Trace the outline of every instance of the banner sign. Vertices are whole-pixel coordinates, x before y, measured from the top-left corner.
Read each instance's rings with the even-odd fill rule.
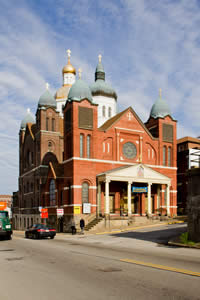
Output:
[[[89,203],[83,203],[83,214],[90,214],[91,212],[91,204]]]
[[[133,185],[132,190],[132,192],[135,193],[147,193],[148,191],[148,187],[134,187]]]
[[[57,209],[57,216],[63,216],[64,214],[64,209],[62,207],[61,209]]]
[[[7,207],[7,202],[0,202],[0,210],[5,210]]]
[[[74,206],[74,214],[80,214],[81,212],[80,206]]]
[[[41,218],[43,219],[47,219],[48,217],[48,209],[46,208],[42,208],[41,211]]]

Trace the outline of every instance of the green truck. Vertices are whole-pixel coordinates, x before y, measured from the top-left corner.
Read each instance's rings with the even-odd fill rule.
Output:
[[[8,212],[6,211],[1,211],[0,209],[0,237],[4,237],[10,240],[12,237],[12,227],[8,216]]]

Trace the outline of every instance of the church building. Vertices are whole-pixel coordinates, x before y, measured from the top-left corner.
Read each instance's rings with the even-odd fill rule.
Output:
[[[162,98],[161,91],[157,100],[153,105],[147,122],[143,123],[132,107],[118,113],[116,92],[106,81],[105,74],[100,55],[95,74],[95,82],[89,86],[81,77],[81,69],[76,80],[76,70],[72,65],[70,59],[70,50],[68,50],[68,61],[62,70],[63,84],[57,91],[54,97],[46,86],[46,92],[39,98],[35,119],[29,109],[21,124],[19,135],[19,151],[20,163],[18,200],[13,208],[14,225],[15,229],[23,229],[34,223],[41,222],[41,210],[45,208],[49,215],[45,218],[46,223],[56,226],[57,230],[67,232],[73,219],[77,224],[82,217],[88,225],[95,220],[100,220],[114,227],[120,219],[127,224],[135,218],[152,218],[152,216],[164,215],[173,216],[177,214],[177,188],[176,177],[177,173],[176,156],[176,122],[173,118],[167,104]]]

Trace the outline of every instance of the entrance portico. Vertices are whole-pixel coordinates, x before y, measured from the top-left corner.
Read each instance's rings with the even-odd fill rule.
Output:
[[[126,189],[126,199],[127,211],[128,217],[135,214],[147,215],[151,215],[154,211],[154,201],[156,200],[155,208],[161,208],[165,206],[167,215],[170,215],[170,194],[169,192],[171,184],[171,179],[147,166],[142,164],[138,164],[136,165],[123,167],[111,170],[98,175],[97,176],[98,190],[97,199],[98,215],[102,214],[106,216],[112,214],[110,207],[110,185],[115,182],[118,185],[116,186],[119,190],[120,184],[127,182]],[[165,193],[164,198],[165,205],[161,204],[161,193],[163,190]],[[102,203],[102,183],[106,184],[105,185],[104,192],[104,203]],[[116,194],[117,189],[115,187],[111,194]],[[142,194],[140,190],[144,189],[145,190]],[[156,199],[152,198],[154,194]],[[114,197],[114,201],[116,202],[116,197]],[[152,190],[153,189],[154,193],[152,196]],[[139,212],[138,206],[141,208]],[[134,186],[137,189],[133,189]],[[162,188],[165,186],[165,189]],[[133,192],[136,191],[137,193]]]

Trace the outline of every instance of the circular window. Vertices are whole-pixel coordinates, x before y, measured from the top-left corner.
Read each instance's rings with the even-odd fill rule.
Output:
[[[123,147],[123,154],[126,158],[131,159],[132,159],[136,156],[137,152],[136,146],[132,143],[130,142],[128,142],[124,144]]]

